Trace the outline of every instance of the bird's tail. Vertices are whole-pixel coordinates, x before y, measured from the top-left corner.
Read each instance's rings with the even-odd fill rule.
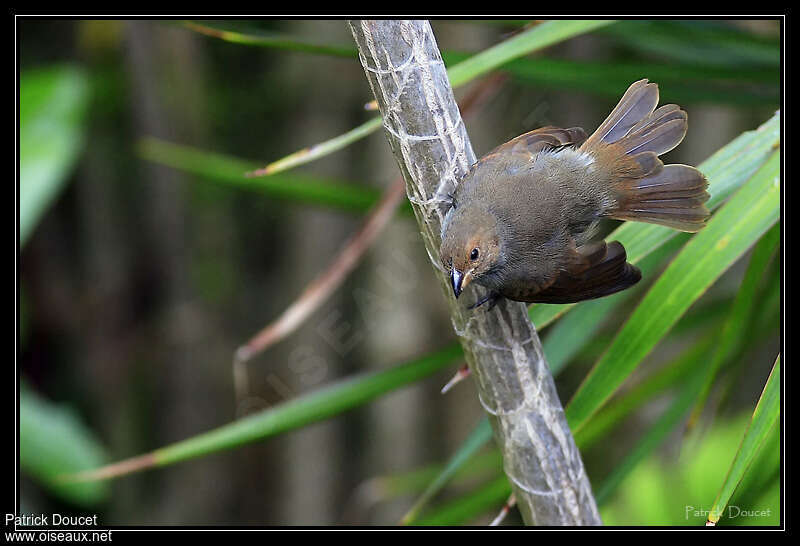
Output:
[[[696,232],[704,226],[710,213],[703,203],[709,198],[706,179],[696,168],[677,164],[664,166],[658,156],[675,148],[683,139],[687,130],[687,113],[672,103],[655,109],[659,99],[658,86],[645,79],[632,84],[609,116],[583,144],[581,149],[594,155],[600,164],[610,170],[610,203],[604,214],[611,218],[661,224],[681,231]]]

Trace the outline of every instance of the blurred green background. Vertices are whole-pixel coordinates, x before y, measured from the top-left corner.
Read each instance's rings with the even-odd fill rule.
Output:
[[[96,512],[105,524],[396,524],[470,435],[478,431],[477,451],[425,508],[418,523],[486,524],[497,514],[509,491],[498,456],[479,425],[483,414],[469,380],[442,397],[438,392],[461,364],[456,350],[423,379],[328,419],[270,439],[111,481],[72,485],[59,482],[59,475],[142,454],[278,405],[360,372],[379,372],[439,351],[455,340],[443,300],[411,216],[400,211],[342,286],[297,332],[247,364],[247,393],[235,395],[231,361],[235,349],[279,314],[334,257],[399,172],[381,131],[305,165],[265,178],[244,178],[243,173],[350,130],[376,116],[363,108],[372,98],[345,21],[202,21],[200,28],[177,21],[49,20],[19,18],[18,23],[20,76],[19,321],[21,512]],[[627,379],[598,426],[582,452],[606,525],[702,525],[721,487],[780,348],[780,264],[775,254],[779,234],[775,228],[762,238],[762,266],[748,293],[753,299],[734,348],[724,357],[699,417],[688,424],[686,408],[664,423],[693,368],[712,359],[747,274],[751,252],[738,259],[699,299]],[[767,122],[780,106],[780,21],[636,21],[604,25],[500,66],[505,77],[477,106],[466,123],[477,155],[523,132],[545,125],[597,127],[631,82],[645,77],[660,84],[662,103],[679,103],[689,114],[689,132],[682,145],[665,156],[665,163],[699,164],[736,137]],[[571,313],[541,331],[550,364],[558,363],[557,387],[565,405],[678,247],[674,246],[636,293],[593,322],[567,321]],[[775,525],[780,521],[779,427],[773,426],[730,503],[722,524]],[[526,21],[433,21],[432,26],[448,66],[513,36]],[[483,81],[479,78],[456,89],[457,98],[468,96]],[[208,28],[238,31],[220,39]],[[660,426],[664,433],[653,441],[646,435]],[[506,523],[521,521],[513,511]]]

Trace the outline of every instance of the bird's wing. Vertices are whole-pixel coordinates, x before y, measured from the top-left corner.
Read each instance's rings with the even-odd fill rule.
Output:
[[[572,249],[570,259],[553,283],[546,288],[534,294],[526,301],[540,303],[571,303],[606,296],[625,289],[637,283],[641,277],[639,269],[626,262],[626,253],[624,247],[616,241],[607,245],[603,240]]]
[[[564,129],[551,126],[547,126],[523,134],[497,147],[482,158],[479,162],[490,160],[500,154],[504,155],[508,154],[524,156],[528,159],[532,159],[540,152],[546,149],[572,145],[578,146],[586,140],[587,136],[584,130],[579,127]]]

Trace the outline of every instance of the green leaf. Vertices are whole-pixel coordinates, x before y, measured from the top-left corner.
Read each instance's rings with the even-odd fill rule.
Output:
[[[255,163],[225,155],[171,143],[155,138],[146,138],[139,142],[139,153],[144,159],[168,166],[208,179],[244,188],[259,190],[272,197],[292,201],[329,206],[349,211],[367,212],[379,199],[379,192],[374,189],[298,173],[273,175],[255,178],[247,178],[244,174],[257,168]]]
[[[661,96],[669,97],[669,101],[683,104],[695,102],[723,103],[741,106],[763,105],[777,107],[780,102],[780,74],[779,67],[772,68],[710,67],[701,64],[689,65],[623,61],[603,62],[596,60],[586,61],[540,57],[536,59],[517,59],[500,68],[523,83],[535,84],[538,89],[572,89],[617,99],[631,83],[646,75],[650,80],[658,83]]]
[[[89,86],[86,74],[75,66],[57,66],[23,72],[20,77],[19,96],[19,244],[23,246],[47,209],[56,198],[72,171],[84,145],[85,135],[85,117],[89,96]]]
[[[664,449],[653,453],[629,474],[617,490],[600,508],[604,523],[613,526],[674,525],[700,527],[705,523],[714,497],[727,472],[726,463],[737,450],[751,415],[736,415],[717,420],[712,428],[696,435],[692,441],[681,441],[679,435],[670,435]],[[759,516],[745,519],[744,514],[734,519],[726,519],[724,523],[760,525],[778,525],[780,502],[777,495],[771,495],[775,485],[780,486],[780,454],[777,427],[773,426],[772,431],[730,503],[743,509],[771,510],[771,517]]]
[[[690,379],[677,398],[655,423],[651,426],[625,458],[617,465],[596,490],[595,498],[598,504],[604,503],[632,469],[662,443],[667,436],[679,423],[697,398],[703,383],[702,366],[691,371]]]
[[[753,316],[755,306],[758,302],[756,296],[760,283],[769,263],[780,243],[780,223],[777,223],[768,233],[764,235],[755,247],[743,279],[725,324],[720,332],[716,350],[707,374],[703,390],[696,406],[693,411],[691,423],[697,419],[703,407],[717,374],[724,363],[730,360],[739,347],[743,345],[746,338],[746,329],[749,325],[749,317]]]
[[[575,435],[576,442],[581,449],[586,449],[607,435],[609,431],[620,424],[637,409],[649,402],[662,393],[666,392],[675,385],[686,381],[686,377],[692,377],[692,372],[706,363],[712,346],[713,336],[708,336],[694,344],[671,362],[645,379],[596,413]]]
[[[338,136],[328,140],[292,153],[248,174],[250,176],[262,176],[274,174],[283,171],[308,163],[338,151],[376,131],[382,124],[382,118],[374,118],[351,130]]]
[[[46,400],[30,389],[25,382],[21,382],[19,396],[19,458],[21,470],[54,494],[67,501],[83,507],[95,506],[109,495],[107,484],[97,483],[63,483],[57,477],[62,474],[76,472],[99,466],[107,459],[104,448],[72,409]]]
[[[651,80],[659,83],[663,95],[670,96],[672,101],[683,103],[697,101],[743,105],[764,104],[777,105],[780,99],[779,92],[780,75],[779,66],[744,68],[738,65],[710,66],[698,63],[668,64],[655,62],[627,61],[604,62],[598,59],[586,61],[541,57],[537,59],[518,58],[503,64],[501,69],[524,83],[533,83],[539,88],[570,88],[611,97],[618,98],[619,91],[646,74]],[[224,28],[216,24],[192,22],[184,22],[184,26],[199,33],[232,43],[357,60],[357,49],[352,46],[324,43],[287,34],[248,28],[233,28],[233,22],[226,22]],[[474,53],[443,50],[440,54],[448,67],[470,58]],[[312,159],[301,151],[285,158],[287,164],[299,159],[306,162]],[[313,147],[321,154],[325,147]],[[375,129],[364,125],[359,130]],[[279,168],[274,162],[271,168]]]
[[[706,227],[694,236],[662,275],[623,327],[610,348],[592,370],[579,389],[566,409],[567,418],[573,430],[579,430],[587,420],[613,393],[691,305],[725,271],[778,220],[780,200],[780,154],[777,150],[767,162],[708,223]]]
[[[737,453],[730,467],[724,482],[711,510],[708,518],[710,522],[716,524],[722,516],[725,507],[739,484],[742,480],[765,439],[769,434],[773,426],[777,421],[780,411],[780,356],[778,356],[754,411],[751,421],[745,433]]]
[[[511,487],[505,474],[484,486],[449,503],[435,508],[416,521],[416,525],[435,526],[448,526],[464,524],[494,508],[498,512],[511,494]]]
[[[514,36],[471,57],[448,68],[448,75],[453,88],[464,84],[475,78],[516,58],[593,29],[610,23],[612,21],[549,21]],[[271,163],[257,174],[272,174],[310,162],[335,152],[361,139],[378,130],[382,125],[381,117],[372,119],[341,135],[291,154]],[[210,27],[192,24],[195,30],[223,39],[254,44],[316,52],[322,52],[326,48],[286,37],[279,37],[267,35],[261,37],[245,36],[239,33],[224,31]],[[245,172],[256,171],[255,166]]]
[[[269,32],[253,29],[240,30],[224,29],[216,25],[191,21],[187,21],[182,24],[190,30],[231,43],[292,51],[306,53],[317,54],[354,59],[358,58],[357,48],[351,46],[333,45],[311,40],[303,39],[283,33]],[[227,27],[232,23],[226,22]]]
[[[367,493],[363,497],[369,497],[365,502],[377,502],[394,500],[400,497],[422,494],[445,468],[445,464],[432,464],[408,470],[374,477],[361,484],[358,489]],[[476,454],[459,467],[451,477],[450,484],[455,487],[467,487],[490,478],[494,478],[502,473],[502,454],[496,449],[488,449],[484,452]]]
[[[492,437],[492,430],[487,418],[484,417],[449,461],[442,470],[428,486],[422,494],[404,516],[400,522],[406,525],[413,523],[421,511],[429,502],[479,449],[488,443]]]
[[[557,322],[548,332],[542,343],[547,362],[553,375],[558,374],[566,365],[583,347],[589,340],[593,339],[599,330],[604,326],[603,318],[607,316],[631,295],[624,292],[609,297],[585,302],[579,308]]]
[[[612,20],[562,20],[558,21],[547,21],[520,33],[457,64],[448,69],[448,75],[451,85],[455,88],[514,59],[576,36],[613,23]]]
[[[326,419],[367,403],[381,395],[427,377],[462,356],[461,346],[453,344],[448,347],[416,360],[382,371],[355,376],[249,416],[207,432],[156,450],[150,453],[101,468],[67,477],[73,481],[84,481],[110,478],[147,468],[164,466],[247,444],[299,428]]]
[[[782,485],[781,458],[782,452],[781,448],[780,427],[777,421],[771,428],[745,474],[728,503],[727,518],[721,520],[723,524],[747,525],[779,525],[781,500],[780,490]],[[769,508],[771,513],[765,514],[763,512],[746,516],[736,514],[737,510],[730,506],[753,509],[759,512]],[[729,468],[724,468],[725,474],[716,478],[712,487],[713,491],[706,494],[706,499],[716,494]],[[727,460],[735,449],[730,449],[722,455],[722,460]],[[735,448],[738,449],[743,434],[740,428]],[[749,423],[752,415],[748,415],[744,431]]]
[[[701,62],[710,67],[717,66],[732,66],[742,68],[749,66],[780,66],[780,36],[764,37],[737,29],[718,21],[680,21],[660,20],[640,21],[628,20],[603,30],[602,33],[629,44],[638,52],[649,52],[671,59],[683,62]]]

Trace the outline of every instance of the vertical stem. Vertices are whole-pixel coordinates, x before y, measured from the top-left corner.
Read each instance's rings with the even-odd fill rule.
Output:
[[[570,431],[536,332],[528,317],[525,304],[501,300],[491,312],[481,308],[471,312],[454,299],[439,258],[441,223],[449,205],[448,195],[476,159],[456,103],[431,27],[427,21],[364,21],[349,22],[367,78],[382,113],[385,131],[406,183],[407,194],[415,213],[425,245],[450,307],[452,322],[476,380],[480,401],[490,417],[497,441],[504,455],[504,465],[525,523],[531,525],[597,525],[601,522],[581,458]]]

